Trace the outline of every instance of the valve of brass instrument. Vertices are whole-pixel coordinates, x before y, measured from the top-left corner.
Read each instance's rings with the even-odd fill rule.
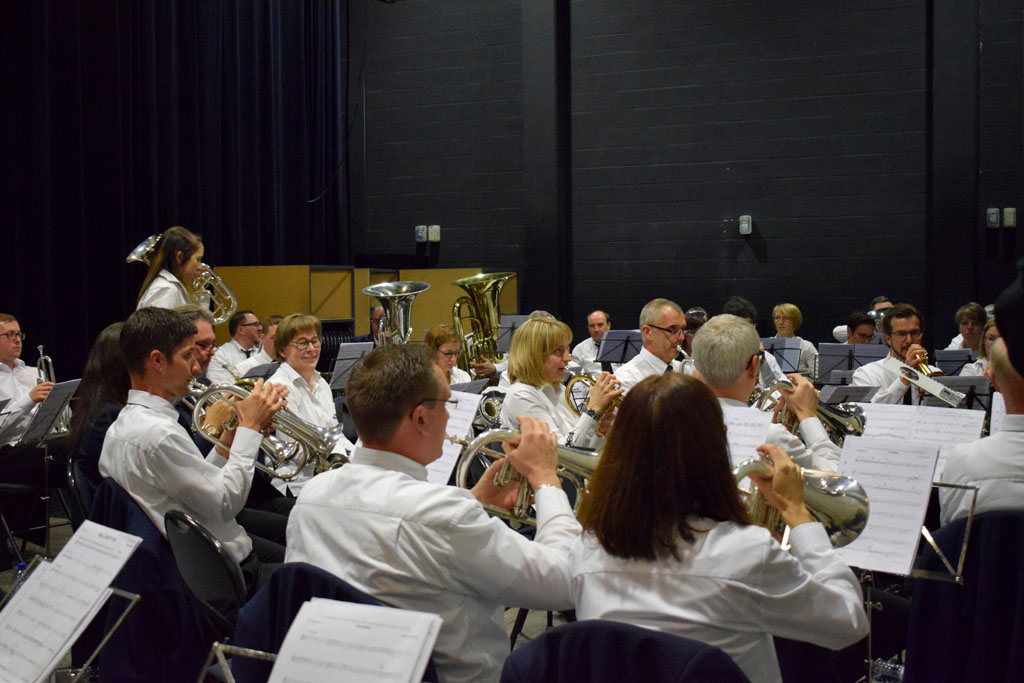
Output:
[[[206,408],[201,428],[204,433],[215,438],[220,438],[223,433],[237,427],[237,417],[231,400],[223,398],[213,402]]]

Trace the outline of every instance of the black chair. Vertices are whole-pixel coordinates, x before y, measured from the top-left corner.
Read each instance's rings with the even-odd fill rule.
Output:
[[[963,585],[939,580],[915,579],[911,604],[904,681],[938,683],[958,681],[1018,681],[1024,666],[1024,511],[987,512],[973,518],[963,572]],[[966,519],[960,519],[934,532],[934,539],[947,558],[958,559],[966,527]],[[935,553],[929,546],[921,555],[917,567],[941,572],[946,570]]]
[[[599,620],[588,620],[571,623],[549,630],[531,642],[512,653],[506,661],[501,674],[501,683],[571,683],[642,680],[648,683],[746,683],[748,679],[731,658],[719,649],[704,643],[624,623]]]
[[[165,531],[178,569],[188,593],[201,608],[207,618],[215,639],[221,642],[229,642],[234,635],[236,615],[246,600],[245,581],[239,564],[223,547],[221,543],[200,523],[186,513],[178,511],[168,511],[165,515]]]
[[[77,461],[74,457],[69,457],[67,465],[66,477],[69,490],[71,494],[67,502],[68,512],[72,526],[76,531],[91,509],[93,498],[95,494],[95,488],[83,474]]]

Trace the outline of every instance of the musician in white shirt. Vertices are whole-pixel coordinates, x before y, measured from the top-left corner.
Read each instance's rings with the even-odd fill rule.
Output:
[[[204,247],[200,237],[180,226],[171,227],[161,235],[155,254],[151,259],[149,269],[141,287],[137,303],[137,308],[152,306],[164,308],[172,308],[191,303],[205,303],[205,307],[209,308],[208,295],[204,292],[197,292],[193,287],[193,282],[203,271],[202,261],[204,254]]]
[[[991,354],[992,345],[1002,337],[993,317],[986,322],[983,332],[980,352],[977,360],[972,363],[965,364],[959,376],[979,376],[988,374],[989,361]]]
[[[436,325],[428,330],[424,338],[424,342],[435,354],[435,361],[445,374],[450,385],[465,383],[471,381],[471,375],[457,366],[458,357],[461,351],[461,346],[459,338],[452,328],[445,325]]]
[[[634,387],[625,398],[579,512],[584,533],[572,548],[572,570],[577,618],[621,621],[700,641],[723,649],[754,683],[781,682],[772,635],[802,640],[837,650],[860,640],[869,630],[857,577],[831,547],[823,526],[814,520],[804,504],[800,470],[778,446],[764,444],[758,449],[769,458],[771,475],[752,475],[760,491],[790,527],[791,552],[785,552],[764,527],[751,525],[732,476],[721,411],[710,389],[697,379],[678,373],[649,377]]]
[[[269,364],[278,360],[276,352],[274,338],[278,326],[283,317],[279,315],[270,315],[263,321],[260,339],[261,347],[259,351],[240,363],[236,369],[239,375],[243,377],[250,370],[261,365]]]
[[[236,375],[241,376],[238,372],[238,366],[259,351],[259,340],[263,325],[251,310],[243,310],[235,313],[229,321],[229,332],[231,339],[225,344],[219,347],[215,353],[207,372],[207,376],[213,384],[233,384],[236,380]]]
[[[956,312],[955,317],[959,332],[957,336],[952,339],[946,350],[965,349],[979,350],[981,344],[982,332],[988,317],[983,306],[975,302],[970,302],[960,307]]]
[[[912,367],[928,362],[928,353],[921,344],[923,336],[923,323],[921,315],[915,307],[909,304],[898,304],[887,309],[883,317],[882,324],[886,343],[890,349],[889,357],[895,358]],[[871,399],[871,403],[882,403],[893,404],[908,400],[914,405],[919,404],[919,390],[898,373],[883,367],[884,358],[857,368],[854,372],[851,384],[857,386],[877,386],[881,388]],[[910,398],[905,397],[908,387],[911,389]],[[933,371],[939,371],[934,366],[928,366]]]
[[[775,306],[773,310],[773,320],[778,338],[794,338],[799,341],[800,349],[797,371],[803,375],[812,377],[816,376],[818,352],[812,343],[794,334],[802,325],[802,313],[796,305],[789,303],[783,303]]]
[[[582,341],[573,348],[571,354],[573,362],[580,366],[584,372],[596,375],[600,373],[601,369],[600,363],[595,362],[602,337],[610,328],[609,318],[605,312],[600,310],[596,310],[587,316],[588,331],[590,336]]]
[[[643,379],[651,375],[680,370],[680,364],[676,359],[685,334],[686,322],[682,308],[674,302],[663,298],[657,298],[648,302],[641,311],[639,321],[643,342],[643,348],[635,357],[617,369],[615,375],[622,387],[628,389]]]

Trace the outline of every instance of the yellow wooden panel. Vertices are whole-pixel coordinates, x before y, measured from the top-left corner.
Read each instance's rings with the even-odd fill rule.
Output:
[[[216,272],[237,296],[239,310],[253,310],[260,319],[272,314],[286,315],[297,312],[309,312],[309,268],[305,265],[299,266],[253,266],[217,267]],[[217,335],[218,343],[224,343],[229,340],[227,323],[218,326]]]
[[[399,272],[401,280],[427,282],[432,287],[415,299],[412,312],[413,332],[411,337],[415,340],[421,340],[428,329],[437,324],[452,325],[452,311],[455,300],[466,293],[463,289],[450,283],[456,280],[481,273],[481,268],[459,268],[457,269],[410,269]],[[511,278],[504,286],[500,299],[501,313],[514,313],[518,312],[516,292],[516,278]],[[511,287],[511,293],[507,293]]]
[[[369,285],[398,280],[398,272],[392,270],[388,271],[374,270],[364,268],[355,270],[355,323],[354,334],[358,336],[370,334],[369,319],[371,307],[379,304],[378,300],[362,293],[363,289]]]
[[[354,317],[353,304],[353,271],[346,269],[337,270],[311,270],[310,275],[310,313],[324,319],[350,319]]]

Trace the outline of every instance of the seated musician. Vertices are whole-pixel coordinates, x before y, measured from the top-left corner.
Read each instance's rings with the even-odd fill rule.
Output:
[[[856,312],[851,314],[846,325],[846,340],[842,343],[851,344],[872,344],[876,327],[874,319],[866,313],[860,312]]]
[[[745,320],[733,315],[723,314],[714,317],[701,327],[694,339],[694,361],[698,376],[709,385],[722,406],[746,407],[759,375],[760,341],[755,328]],[[781,446],[799,466],[835,472],[840,458],[840,448],[830,441],[821,421],[817,416],[818,396],[812,384],[800,375],[788,375],[795,387],[793,391],[782,391],[785,405],[798,421],[800,437],[791,433],[781,424],[772,424],[767,439],[769,443]]]
[[[357,336],[352,339],[352,342],[372,342],[376,343],[380,327],[380,321],[384,313],[383,307],[378,305],[371,310],[370,323],[370,330],[369,334]]]
[[[797,371],[803,375],[812,377],[816,376],[818,352],[812,343],[794,334],[802,325],[802,313],[796,305],[788,303],[775,305],[773,312],[773,320],[777,337],[799,339],[800,351],[797,367]]]
[[[472,380],[469,373],[456,366],[461,349],[460,339],[453,329],[445,325],[436,325],[428,330],[424,338],[424,342],[435,354],[435,361],[445,374],[450,385],[466,383]]]
[[[634,387],[625,398],[579,512],[585,533],[573,546],[571,567],[578,618],[621,621],[704,642],[723,649],[754,683],[781,681],[772,635],[839,649],[860,640],[869,631],[858,580],[831,546],[823,526],[813,519],[805,506],[799,469],[778,446],[764,444],[758,449],[770,459],[771,475],[751,475],[761,492],[790,527],[791,552],[785,552],[764,527],[751,525],[731,473],[721,409],[707,386],[694,377],[673,373],[650,377]]]
[[[1024,379],[1010,362],[1004,342],[998,339],[990,348],[990,376],[994,385],[1003,395],[1007,412],[1002,430],[973,442],[956,446],[944,460],[941,478],[942,482],[979,486],[974,514],[997,510],[1024,510]],[[941,521],[945,524],[968,515],[973,493],[969,490],[940,487]]]
[[[562,381],[571,358],[568,350],[572,334],[567,325],[552,318],[532,317],[515,330],[509,348],[509,376],[512,381],[503,401],[500,416],[502,428],[518,430],[518,416],[529,415],[544,421],[557,434],[561,443],[571,439],[572,445],[587,448],[596,448],[603,440],[597,435],[611,425],[612,411],[608,410],[613,400],[622,393],[622,388],[615,388],[616,376],[604,372],[590,388],[587,404],[582,415],[576,416],[565,400]]]
[[[682,308],[674,302],[663,298],[657,298],[648,302],[640,313],[639,324],[643,340],[643,347],[635,357],[617,369],[615,375],[622,387],[628,390],[632,386],[648,376],[682,369],[677,359],[686,329],[686,320]]]
[[[889,356],[897,359],[914,368],[927,363],[928,355],[921,343],[923,336],[923,320],[918,310],[910,304],[901,303],[886,309],[882,322],[885,341],[891,350]],[[871,399],[872,403],[896,404],[901,402],[916,405],[920,402],[920,390],[899,374],[882,366],[885,358],[859,367],[854,372],[851,383],[855,386],[876,386],[881,387]],[[928,365],[929,372],[939,372],[938,368]]]
[[[235,313],[228,322],[231,338],[228,342],[216,349],[207,371],[207,376],[212,384],[233,384],[240,375],[237,367],[247,359],[257,354],[260,350],[259,341],[263,325],[252,311],[243,310]]]
[[[260,345],[260,350],[245,360],[239,363],[236,370],[240,377],[243,377],[253,368],[279,361],[275,347],[274,336],[283,316],[277,315],[269,315],[262,323],[259,339]]]
[[[753,303],[741,296],[735,295],[727,300],[722,309],[722,314],[730,314],[745,319],[753,326],[757,327],[757,310]],[[778,380],[786,378],[776,358],[770,352],[763,355],[763,360],[757,386],[763,390]],[[763,344],[760,350],[764,351]]]
[[[881,317],[886,309],[891,308],[894,304],[888,297],[881,295],[874,298],[870,303],[866,313],[873,322],[876,331],[881,331]],[[849,340],[849,325],[838,325],[833,330],[833,337],[840,343],[847,343]],[[860,343],[858,342],[848,342],[851,343]]]
[[[305,314],[291,314],[282,319],[275,334],[275,348],[283,362],[267,384],[281,384],[289,388],[289,402],[288,409],[301,419],[315,426],[327,429],[335,429],[339,422],[330,386],[316,370],[321,351],[321,322],[316,316]],[[298,476],[286,482],[275,478],[272,483],[281,492],[289,491],[295,496],[314,475],[316,466],[315,458],[310,458]],[[354,445],[339,433],[333,453],[349,454]],[[290,440],[288,436],[280,435],[283,440]]]
[[[983,329],[981,346],[977,360],[971,363],[966,364],[960,372],[960,376],[979,376],[988,374],[989,361],[991,354],[992,345],[1001,338],[1000,332],[995,323],[995,318],[992,317],[987,320]]]
[[[567,549],[580,531],[556,473],[555,439],[538,419],[520,417],[521,439],[509,453],[510,460],[533,487],[538,523],[536,540],[531,541],[485,513],[481,501],[509,509],[519,489],[518,482],[497,490],[492,481],[500,463],[493,464],[472,491],[428,482],[426,466],[441,456],[448,416],[445,402],[452,396],[442,372],[424,344],[382,347],[365,356],[347,384],[347,402],[364,445],[355,449],[349,464],[316,477],[303,488],[289,522],[287,561],[306,561],[333,573],[389,605],[440,614],[444,621],[432,656],[442,681],[496,681],[509,648],[503,613],[506,605],[542,609],[571,608]]]
[[[610,328],[610,322],[607,314],[600,310],[595,310],[587,316],[587,323],[589,336],[574,347],[571,353],[572,361],[581,367],[582,371],[597,376],[601,371],[600,363],[595,361],[603,336]]]
[[[206,526],[242,568],[250,595],[268,575],[267,564],[283,561],[284,547],[248,532],[234,519],[246,501],[253,476],[255,458],[262,440],[261,431],[269,425],[275,413],[284,405],[287,388],[258,382],[250,395],[234,404],[238,428],[224,433],[221,439],[230,446],[230,454],[221,454],[217,448],[204,459],[182,425],[171,402],[186,393],[192,375],[198,370],[194,342],[197,328],[178,312],[149,306],[134,312],[122,326],[118,341],[132,382],[126,405],[106,433],[99,463],[100,474],[115,480],[138,504],[161,532],[165,533],[164,514],[172,509],[186,512]]]
[[[945,350],[966,349],[979,350],[981,345],[982,332],[988,318],[985,308],[975,302],[970,302],[960,307],[956,312],[955,317],[959,332],[951,341]]]

